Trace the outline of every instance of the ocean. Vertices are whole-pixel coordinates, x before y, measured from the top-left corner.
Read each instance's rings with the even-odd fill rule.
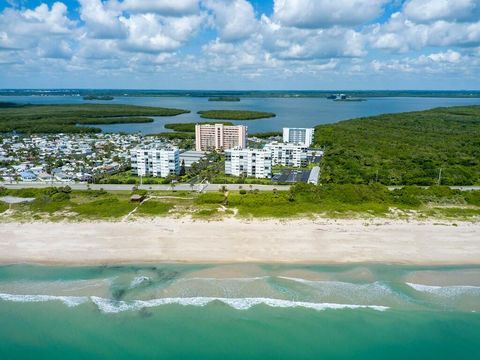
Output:
[[[319,359],[480,359],[480,266],[420,267],[384,265],[271,265],[267,264],[213,265],[162,264],[137,266],[61,267],[22,265],[0,266],[0,359]]]
[[[150,123],[128,124],[117,124],[98,126],[105,132],[117,132],[153,134],[172,130],[163,128],[166,123],[186,123],[213,120],[201,119],[197,112],[202,110],[219,109],[232,109],[274,112],[277,116],[273,118],[247,121],[232,121],[233,123],[247,125],[249,133],[279,131],[284,127],[313,127],[321,124],[334,123],[338,121],[387,113],[393,113],[424,110],[437,107],[450,106],[480,105],[480,98],[400,97],[374,97],[362,102],[336,102],[324,98],[304,97],[288,97],[242,98],[240,102],[210,102],[207,97],[170,96],[155,97],[125,96],[117,97],[111,101],[86,101],[80,96],[27,96],[14,95],[10,96],[0,96],[0,102],[10,102],[40,104],[73,104],[88,103],[121,104],[165,107],[185,109],[192,112],[172,117],[154,117],[154,122]]]

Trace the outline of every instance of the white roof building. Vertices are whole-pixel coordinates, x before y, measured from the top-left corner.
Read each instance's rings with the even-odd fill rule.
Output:
[[[273,142],[265,145],[264,149],[268,150],[271,154],[272,164],[275,165],[287,166],[296,167],[301,167],[307,165],[307,160],[309,153],[309,148],[306,146],[293,143],[283,143]]]
[[[131,151],[131,159],[132,173],[139,176],[144,176],[167,177],[170,175],[178,175],[180,171],[180,167],[179,152],[178,148],[170,147],[159,147],[154,146],[147,148],[136,148]]]
[[[269,150],[261,149],[245,149],[235,148],[231,149],[225,150],[225,174],[229,175],[238,176],[245,175],[249,177],[262,178],[270,178],[272,173],[272,164],[271,153]]]

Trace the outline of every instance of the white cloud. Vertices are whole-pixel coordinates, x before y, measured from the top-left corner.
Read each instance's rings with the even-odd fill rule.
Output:
[[[382,13],[383,5],[388,1],[384,0],[274,0],[274,13],[273,18],[282,24],[288,26],[293,26],[303,28],[324,28],[337,25],[342,26],[351,26],[363,24],[378,17]]]
[[[246,38],[255,33],[258,27],[258,23],[255,17],[254,9],[250,2],[243,0],[205,0],[204,4],[206,8],[212,11],[214,25],[218,30],[221,38],[226,41],[234,41]]]
[[[404,52],[412,50],[420,50],[426,47],[474,46],[480,45],[480,21],[472,23],[464,22],[449,22],[441,20],[426,24],[418,24],[408,19],[401,13],[394,13],[387,23],[374,25],[365,31],[366,34],[374,48],[394,50]]]
[[[398,59],[380,60],[373,60],[370,64],[371,68],[376,72],[397,72],[421,74],[454,74],[467,73],[474,63],[475,61],[473,56],[464,56],[458,52],[450,49],[446,51],[435,53],[425,54],[415,57],[406,57]]]
[[[110,50],[121,49],[131,52],[143,52],[148,53],[168,51],[172,51],[182,46],[188,39],[196,34],[202,23],[204,17],[200,14],[189,14],[198,11],[198,1],[182,0],[174,2],[168,1],[150,1],[128,0],[121,3],[114,0],[103,2],[99,0],[79,0],[81,4],[80,15],[85,24],[83,28],[87,38],[102,39],[117,39],[115,47],[109,46]]]
[[[458,63],[461,59],[462,56],[459,52],[453,51],[450,48],[448,51],[444,52],[437,53],[433,53],[427,56],[423,55],[419,58],[426,58],[432,61],[437,62],[441,62]]]
[[[274,10],[272,14],[256,14],[251,0],[78,0],[80,5],[69,8],[61,2],[29,8],[28,5],[6,7],[0,13],[0,62],[2,70],[14,67],[18,74],[47,72],[52,75],[56,72],[109,76],[113,73],[134,75],[139,74],[178,73],[180,77],[203,79],[204,74],[222,73],[225,78],[272,79],[325,76],[365,76],[372,73],[425,74],[456,74],[473,77],[480,73],[480,0],[408,0],[404,1],[390,0],[389,9],[393,7],[398,10],[387,19],[377,20],[383,13],[387,0],[273,0]],[[184,47],[193,39],[202,47],[200,52],[196,46]],[[207,27],[214,31],[214,35],[200,31]],[[77,10],[79,19],[68,18]]]
[[[265,48],[280,58],[285,59],[308,59],[321,58],[344,57],[356,57],[365,55],[362,36],[352,29],[336,27],[327,29],[303,29],[287,27],[282,26],[272,21],[266,17],[262,17],[262,32],[264,39]]]
[[[178,48],[192,36],[196,33],[200,26],[202,21],[202,17],[197,15],[181,17],[180,18],[164,17],[152,13],[136,14],[129,17],[121,17],[120,20],[127,30],[128,36],[125,42],[119,45],[128,51],[151,52],[171,51]]]
[[[118,6],[123,10],[135,13],[157,13],[164,16],[190,15],[198,12],[199,8],[199,0],[147,0],[149,1],[141,0],[125,0]]]
[[[53,41],[46,39],[41,43],[38,49],[38,54],[41,58],[64,59],[68,59],[72,57],[73,52],[68,42],[64,40],[60,41]]]
[[[124,37],[126,34],[126,30],[119,21],[120,11],[110,7],[108,3],[104,3],[100,0],[79,0],[81,6],[80,9],[80,17],[85,23],[85,29],[89,37],[104,39],[112,39]]]
[[[404,9],[403,11],[408,19],[418,22],[427,22],[439,20],[445,20],[450,21],[472,19],[478,19],[480,4],[478,0],[408,0],[404,5]]]
[[[39,44],[41,40],[50,37],[60,39],[69,35],[73,30],[75,23],[67,18],[67,7],[62,3],[56,2],[49,8],[46,4],[42,4],[34,9],[19,10],[11,8],[5,9],[0,15],[0,48],[11,49],[28,49],[35,48]]]

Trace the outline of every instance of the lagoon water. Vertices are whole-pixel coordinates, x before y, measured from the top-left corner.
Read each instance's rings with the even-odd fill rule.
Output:
[[[480,267],[413,267],[380,265],[316,266],[277,265],[197,265],[164,264],[155,266],[77,267],[68,268],[18,265],[0,267],[0,359],[143,359],[150,358],[173,359],[405,359],[479,359],[480,352]]]
[[[280,131],[282,127],[312,127],[316,125],[336,122],[341,120],[387,113],[393,113],[423,110],[437,107],[448,106],[480,105],[480,98],[439,98],[405,97],[370,98],[363,102],[336,102],[322,98],[297,98],[293,97],[275,98],[242,98],[240,102],[209,102],[207,97],[144,97],[126,96],[118,97],[111,101],[86,101],[80,96],[55,96],[0,96],[0,101],[39,104],[68,104],[89,103],[122,104],[169,107],[185,109],[192,112],[173,117],[156,117],[154,123],[136,124],[119,124],[99,126],[104,132],[119,132],[151,134],[167,131],[163,125],[167,123],[181,123],[203,121],[213,121],[200,118],[196,111],[215,109],[240,109],[272,112],[276,114],[275,118],[264,119],[249,121],[234,121],[234,123],[248,125],[249,133],[273,131]]]

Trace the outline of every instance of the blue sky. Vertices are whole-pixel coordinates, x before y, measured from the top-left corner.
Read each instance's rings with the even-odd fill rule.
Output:
[[[480,71],[480,0],[189,0],[0,0],[0,88],[69,88],[73,87],[167,89],[479,89]]]

